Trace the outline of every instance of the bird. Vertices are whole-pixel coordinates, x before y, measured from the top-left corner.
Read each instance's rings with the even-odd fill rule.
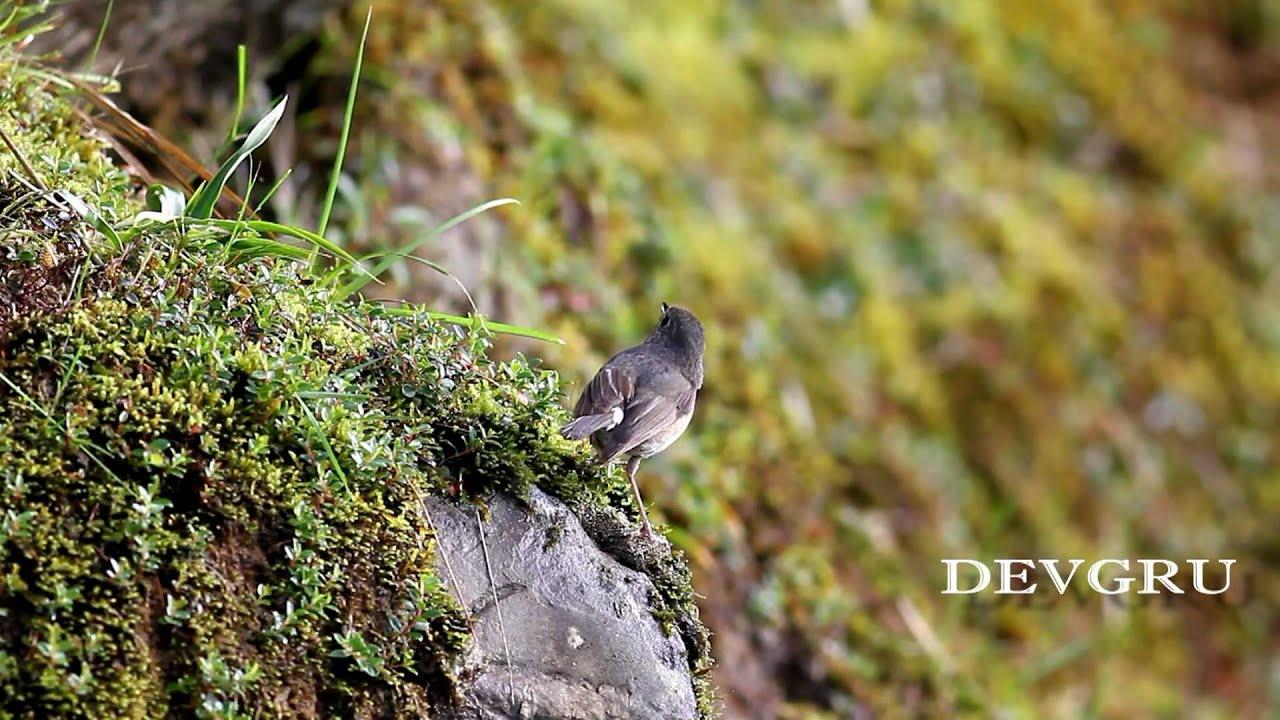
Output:
[[[686,430],[694,412],[696,397],[704,382],[703,359],[705,344],[703,325],[691,311],[662,302],[662,318],[642,343],[617,353],[602,366],[583,390],[573,410],[574,418],[561,428],[561,435],[572,440],[591,439],[602,463],[609,464],[624,456],[628,458],[626,470],[643,523],[642,532],[646,539],[654,535],[635,477],[641,461],[666,449]]]

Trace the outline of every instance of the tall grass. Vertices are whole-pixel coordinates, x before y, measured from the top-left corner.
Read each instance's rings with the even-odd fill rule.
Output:
[[[358,48],[351,81],[348,92],[339,142],[316,232],[322,236],[326,231],[328,223],[337,191],[342,168],[349,139],[360,75],[363,65],[363,61],[368,32],[372,16],[372,5],[367,12]]]

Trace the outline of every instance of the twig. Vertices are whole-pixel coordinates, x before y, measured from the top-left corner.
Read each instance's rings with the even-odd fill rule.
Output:
[[[407,483],[417,499],[428,526],[437,541],[437,548],[441,554],[442,559],[464,614],[464,618],[473,637],[475,636],[475,630],[470,611],[464,600],[461,587],[443,544],[439,540],[439,536],[425,500],[415,485],[411,482]]]
[[[9,150],[14,156],[35,185],[41,190],[47,192],[48,188],[42,181],[25,157],[6,133],[0,128],[0,137]]]
[[[475,513],[477,528],[480,537],[482,552],[495,610],[497,614],[499,629],[503,644],[506,665],[508,670],[510,703],[514,709],[515,703],[514,672],[512,664],[510,651],[501,608],[492,572],[482,520],[480,514],[479,508],[475,508]]]
[[[922,648],[937,661],[944,671],[949,672],[954,669],[954,664],[951,658],[933,630],[913,602],[901,596],[896,604],[899,613],[910,631]]]

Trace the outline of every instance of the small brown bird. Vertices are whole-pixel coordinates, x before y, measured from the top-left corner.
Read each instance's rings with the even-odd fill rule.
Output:
[[[694,411],[696,395],[703,383],[703,356],[705,343],[702,324],[690,311],[662,303],[662,320],[641,344],[618,353],[606,362],[584,389],[574,409],[575,418],[561,429],[562,435],[570,439],[590,438],[599,451],[602,462],[608,463],[624,455],[629,457],[626,469],[643,521],[643,532],[647,537],[653,534],[635,476],[641,460],[654,455],[670,446],[686,429]]]

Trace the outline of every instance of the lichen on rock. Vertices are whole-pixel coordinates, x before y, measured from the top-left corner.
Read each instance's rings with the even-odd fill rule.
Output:
[[[563,418],[558,378],[523,359],[490,361],[485,337],[378,304],[338,302],[328,285],[296,262],[235,252],[223,231],[164,222],[139,230],[119,249],[69,213],[55,191],[66,189],[112,223],[126,225],[142,206],[127,177],[112,165],[66,98],[39,76],[16,71],[13,57],[0,56],[0,125],[37,177],[7,152],[0,155],[0,304],[8,313],[0,324],[0,716],[131,717],[189,716],[424,717],[460,698],[471,625],[436,568],[437,542],[427,518],[427,498],[480,502],[496,493],[526,499],[537,484],[583,512],[635,512],[618,474],[596,465],[588,449],[562,440],[555,430]],[[689,647],[704,712],[709,706],[706,642],[688,584],[658,583],[651,607]],[[683,558],[668,551],[659,562],[688,579]]]

